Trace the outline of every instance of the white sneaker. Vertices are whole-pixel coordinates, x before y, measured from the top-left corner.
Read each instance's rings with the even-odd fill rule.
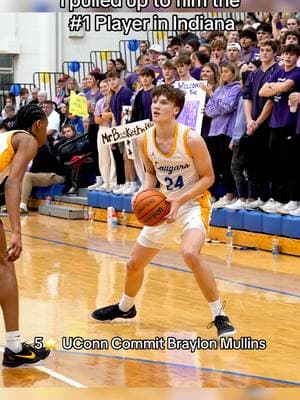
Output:
[[[294,210],[289,212],[290,215],[295,216],[300,216],[300,206]]]
[[[127,187],[124,188],[120,194],[127,195],[131,195],[137,192],[139,188],[138,184],[135,182],[131,182],[129,183],[128,183]]]
[[[116,185],[112,190],[113,193],[119,195],[117,194],[121,194],[124,189],[125,191],[125,187],[126,189],[128,184],[126,183],[124,184]]]
[[[239,199],[237,200],[233,203],[225,206],[225,208],[231,210],[235,211],[236,210],[245,209],[246,205],[246,201],[243,201]]]
[[[265,205],[260,207],[264,212],[269,213],[276,213],[279,208],[283,206],[283,203],[278,202],[273,199],[269,199],[267,203]]]
[[[88,186],[88,190],[90,191],[91,190],[98,190],[98,186],[99,187],[103,184],[103,180],[101,176],[97,176],[96,179],[96,180],[95,184]]]
[[[107,184],[103,183],[102,185],[97,187],[95,190],[104,192],[104,191],[106,192],[110,190],[108,190],[109,186]]]
[[[260,208],[266,204],[266,203],[261,200],[260,199],[259,197],[257,200],[249,201],[247,199],[245,208],[248,210],[255,210]]]
[[[213,203],[212,207],[215,208],[223,208],[228,205],[233,204],[236,200],[237,199],[229,200],[225,197],[227,196],[224,196],[214,203]]]
[[[299,206],[299,203],[296,201],[290,201],[282,207],[278,208],[276,212],[278,213],[285,214],[289,214],[291,210],[292,211],[296,210]]]

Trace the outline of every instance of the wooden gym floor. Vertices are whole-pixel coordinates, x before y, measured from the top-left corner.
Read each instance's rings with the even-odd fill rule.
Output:
[[[134,321],[101,324],[90,319],[89,315],[95,308],[117,302],[122,293],[125,264],[134,241],[139,233],[139,229],[120,226],[107,231],[106,223],[64,220],[33,214],[22,218],[23,240],[23,255],[16,265],[20,289],[22,339],[30,341],[36,336],[57,341],[56,348],[48,359],[36,367],[11,369],[0,368],[0,386],[8,388],[100,388],[129,388],[236,388],[271,387],[296,388],[300,386],[300,350],[299,343],[300,321],[300,258],[280,255],[275,257],[269,252],[233,250],[232,257],[228,256],[226,246],[222,244],[206,244],[203,250],[203,257],[214,271],[222,299],[226,301],[226,310],[237,329],[236,339],[242,336],[267,340],[267,350],[202,350],[194,352],[187,350],[115,350],[110,347],[106,350],[63,350],[62,337],[80,336],[86,339],[110,340],[117,335],[123,339],[149,339],[173,337],[180,339],[217,339],[214,328],[208,330],[207,325],[211,320],[210,311],[195,283],[192,275],[183,264],[181,257],[175,246],[162,251],[147,268],[143,287],[137,301],[138,316]],[[1,320],[1,334],[0,343],[4,344],[4,328]],[[2,218],[7,230],[9,236],[8,218]],[[91,390],[89,399],[95,399]],[[218,400],[224,397],[211,397]]]

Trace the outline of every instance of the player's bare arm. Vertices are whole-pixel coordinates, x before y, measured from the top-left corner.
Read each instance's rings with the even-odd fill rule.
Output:
[[[14,135],[12,139],[12,144],[15,151],[15,155],[11,163],[10,172],[5,184],[5,195],[7,208],[12,231],[10,243],[7,249],[6,256],[9,261],[14,261],[19,258],[22,249],[21,238],[21,231],[19,211],[21,183],[28,164],[34,157],[37,151],[38,147],[37,141],[32,136],[21,132]]]
[[[141,135],[137,137],[137,142],[140,154],[141,154],[142,158],[145,168],[145,179],[143,184],[137,193],[136,192],[132,198],[132,204],[133,204],[137,196],[141,191],[149,189],[155,188],[157,183],[157,180],[154,168],[152,162],[145,156],[144,151],[144,135]]]

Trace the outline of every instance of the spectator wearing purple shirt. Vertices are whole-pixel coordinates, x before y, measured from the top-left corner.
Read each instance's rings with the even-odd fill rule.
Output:
[[[130,106],[131,96],[132,98],[132,92],[127,88],[123,86],[123,82],[119,77],[117,70],[113,72],[109,72],[107,76],[110,88],[113,93],[110,103],[110,107],[113,114],[112,126],[117,126],[121,125],[122,113],[122,106]],[[114,158],[116,163],[117,183],[116,187],[112,189],[114,194],[121,194],[122,191],[125,190],[125,180],[129,183],[136,181],[136,175],[133,161],[128,159],[123,143],[121,143],[112,145],[112,150]]]
[[[214,204],[213,207],[220,208],[225,206],[234,202],[234,197],[235,185],[233,177],[231,173],[231,166],[232,152],[229,148],[236,117],[236,112],[241,92],[239,78],[239,71],[236,65],[232,63],[226,63],[222,66],[221,73],[222,85],[215,91],[208,101],[205,111],[206,115],[212,119],[208,138],[207,139],[208,148],[211,156],[215,175],[215,189],[220,181],[220,176],[222,173],[224,186],[226,195]]]
[[[242,52],[241,59],[244,62],[248,64],[252,59],[258,58],[259,53],[259,49],[255,46],[256,40],[256,32],[255,30],[251,28],[247,28],[242,31],[240,35],[240,44],[242,48]]]
[[[139,121],[146,119],[152,120],[151,106],[152,102],[152,95],[151,93],[154,86],[155,78],[155,74],[153,69],[146,67],[141,69],[139,76],[142,88],[137,94],[134,101],[131,118],[130,122],[134,122]],[[145,172],[142,159],[139,152],[136,138],[132,140],[133,151],[134,153],[134,165],[139,179],[142,183],[144,182]]]
[[[272,40],[266,40],[260,43],[260,58],[262,63],[260,68],[250,74],[246,82],[243,93],[245,114],[247,122],[247,133],[248,137],[246,150],[247,154],[247,171],[249,179],[249,201],[246,206],[247,209],[252,210],[262,207],[270,197],[269,152],[269,148],[270,126],[269,128],[270,116],[272,111],[273,103],[266,98],[259,95],[259,91],[263,85],[271,80],[271,77],[280,67],[275,61],[277,46],[276,42]]]
[[[283,48],[282,52],[283,60],[283,68],[276,71],[271,78],[270,83],[265,83],[259,92],[260,95],[266,97],[272,97],[273,101],[273,108],[270,123],[271,130],[270,143],[271,193],[271,199],[261,208],[266,212],[278,212],[287,214],[297,208],[300,200],[298,197],[298,189],[294,187],[295,176],[300,172],[294,169],[295,162],[294,157],[300,157],[293,153],[294,139],[296,128],[296,113],[291,113],[289,107],[288,102],[289,94],[294,91],[300,91],[300,68],[296,67],[297,60],[300,54],[300,47],[296,45],[291,44]]]
[[[149,50],[149,57],[150,63],[144,66],[146,66],[154,69],[155,73],[155,78],[158,79],[162,77],[162,70],[159,64],[158,60],[159,56],[163,51],[162,47],[160,45],[156,44],[155,44],[151,46]]]
[[[192,67],[191,74],[194,79],[199,80],[201,79],[201,72],[204,64],[208,63],[210,58],[209,57],[205,52],[197,51],[196,51],[191,54],[191,61]]]

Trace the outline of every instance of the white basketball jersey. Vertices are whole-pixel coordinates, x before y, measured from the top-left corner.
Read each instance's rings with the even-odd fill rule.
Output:
[[[195,167],[193,159],[187,143],[187,133],[191,128],[181,124],[177,123],[175,128],[174,141],[173,147],[168,154],[163,153],[157,146],[155,134],[155,126],[147,130],[144,135],[144,151],[145,155],[152,163],[155,169],[157,178],[161,185],[160,189],[166,196],[174,192],[183,192],[189,189],[199,180],[199,175]]]

